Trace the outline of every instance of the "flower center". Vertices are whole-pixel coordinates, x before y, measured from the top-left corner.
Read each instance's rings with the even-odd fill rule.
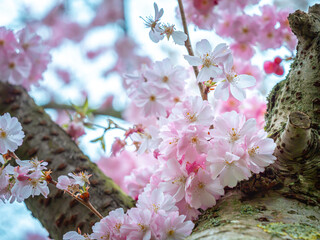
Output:
[[[175,230],[170,229],[172,230],[168,231],[168,236],[173,236],[175,232],[173,231]]]
[[[3,130],[0,128],[0,138],[6,138],[7,137],[7,133]]]
[[[254,146],[256,147],[253,147],[249,149],[248,148],[248,153],[251,157],[256,154],[257,154],[259,150],[259,146]]]
[[[0,40],[0,46],[3,46],[4,44],[4,40]]]
[[[11,62],[10,64],[9,62],[9,68],[11,69],[15,68],[15,63]]]
[[[160,208],[159,205],[153,204],[152,205],[153,209],[156,214]]]
[[[200,189],[203,189],[205,187],[204,183],[200,182],[198,185],[199,190]]]
[[[232,127],[231,132],[229,132],[231,142],[233,142],[237,141],[240,137],[239,133],[238,133],[234,127],[233,129]]]
[[[199,139],[195,136],[191,138],[191,141],[193,144],[197,144],[198,140]]]
[[[166,83],[167,83],[169,79],[168,76],[164,76],[162,79],[163,82]]]
[[[154,102],[156,99],[155,95],[151,95],[149,99],[150,99],[150,101]]]
[[[189,120],[189,122],[195,122],[197,119],[196,114],[192,114],[189,112],[187,112],[186,115],[187,120]]]
[[[144,225],[140,223],[137,225],[139,226],[141,231],[145,232],[147,230],[145,225]]]

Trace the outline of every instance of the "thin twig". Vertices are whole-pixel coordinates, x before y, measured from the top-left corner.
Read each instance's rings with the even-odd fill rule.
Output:
[[[64,192],[65,192],[79,202],[83,205],[85,206],[100,219],[104,218],[103,217],[96,208],[94,208],[92,204],[88,201],[85,201],[79,197],[75,195],[69,191],[68,190],[64,190]],[[56,186],[57,184],[58,183],[54,180],[49,181],[54,185]]]
[[[194,56],[194,54],[191,43],[186,20],[185,14],[183,6],[182,0],[178,0],[179,8],[184,30],[184,32],[187,36],[187,40],[185,42],[185,46],[190,56]],[[203,100],[207,100],[207,95],[204,90],[202,83],[198,83],[199,89]],[[199,73],[199,70],[197,66],[193,66],[193,69],[196,77],[196,79]]]
[[[122,115],[121,117],[122,112],[121,111],[117,111],[110,107],[110,108],[103,110],[98,109],[96,110],[92,110],[92,114],[95,115],[106,115],[122,119]],[[76,110],[73,106],[65,104],[60,104],[53,102],[51,102],[47,104],[40,106],[46,109],[67,110],[76,111]]]

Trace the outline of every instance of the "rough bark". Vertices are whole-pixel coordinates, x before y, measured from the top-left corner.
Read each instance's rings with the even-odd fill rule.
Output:
[[[65,175],[70,172],[86,171],[91,174],[90,200],[93,205],[102,215],[106,216],[108,212],[116,208],[122,207],[126,209],[133,206],[133,202],[131,198],[125,195],[117,185],[100,171],[97,166],[88,159],[66,133],[65,131],[52,121],[42,108],[37,106],[25,90],[21,87],[0,83],[0,94],[1,98],[0,107],[0,114],[8,112],[13,116],[17,117],[22,124],[23,130],[25,133],[24,143],[15,153],[22,159],[29,159],[36,156],[41,160],[45,160],[49,163],[48,168],[52,169],[54,179],[61,175]],[[25,201],[28,208],[31,210],[34,217],[38,218],[53,239],[62,239],[62,235],[68,231],[80,229],[84,232],[89,232],[92,225],[99,220],[95,215],[91,213],[88,209],[66,194],[50,185],[50,193],[47,198],[41,197],[30,198]]]
[[[266,118],[266,129],[269,134],[277,143],[276,151],[277,161],[262,174],[255,175],[247,181],[241,182],[237,189],[229,190],[213,209],[206,210],[197,222],[194,232],[188,239],[250,239],[320,239],[320,209],[320,155],[319,151],[320,115],[320,5],[316,4],[306,13],[299,10],[289,16],[289,20],[292,30],[298,38],[297,54],[287,78],[275,86],[268,98],[268,106]]]

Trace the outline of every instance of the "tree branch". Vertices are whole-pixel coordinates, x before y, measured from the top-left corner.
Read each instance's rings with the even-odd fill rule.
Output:
[[[92,114],[95,115],[105,115],[117,118],[122,119],[122,113],[121,111],[117,111],[111,107],[110,108],[101,110],[102,109],[97,109],[92,111]],[[42,107],[45,109],[65,110],[75,111],[77,110],[73,107],[73,106],[65,104],[60,104],[53,102],[51,102],[41,106]]]
[[[286,126],[280,138],[279,146],[280,144],[281,148],[276,149],[275,155],[282,160],[287,161],[291,161],[298,158],[302,156],[306,157],[307,153],[312,152],[312,148],[314,147],[314,142],[315,136],[313,136],[311,128],[311,121],[308,115],[301,112],[292,112],[289,116]]]
[[[194,54],[191,43],[186,20],[185,14],[183,6],[182,0],[178,0],[179,8],[182,21],[183,24],[184,32],[187,36],[187,40],[185,42],[185,46],[190,56],[194,56]],[[203,100],[207,100],[207,95],[204,90],[202,83],[198,83],[199,89]],[[193,66],[193,69],[196,77],[196,79],[199,73],[199,70],[197,66]]]
[[[15,152],[23,160],[29,159],[36,156],[41,160],[48,162],[48,168],[53,171],[52,176],[55,180],[61,175],[66,175],[70,172],[75,172],[86,171],[92,175],[90,181],[92,186],[89,190],[90,196],[90,200],[95,207],[102,215],[106,216],[108,212],[117,208],[121,208],[128,209],[134,205],[133,200],[122,192],[122,190],[109,178],[104,175],[100,169],[85,156],[64,130],[54,123],[41,107],[37,106],[25,90],[21,87],[0,82],[0,93],[1,97],[0,106],[0,114],[7,112],[18,118],[22,125],[25,136],[23,145]],[[78,227],[84,232],[91,232],[91,226],[100,219],[92,213],[78,202],[54,187],[49,185],[50,191],[48,198],[40,197],[30,198],[25,201],[27,206],[32,212],[33,216],[39,219],[42,224],[48,231],[52,239],[62,239],[63,234],[71,230],[75,231]]]

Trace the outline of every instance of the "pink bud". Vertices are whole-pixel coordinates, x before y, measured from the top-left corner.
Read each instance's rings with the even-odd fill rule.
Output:
[[[274,66],[275,68],[274,64],[275,65],[274,63],[270,61],[266,61],[264,64],[264,71],[268,74],[270,74],[274,72]]]
[[[279,57],[277,57],[274,59],[274,63],[278,65],[282,62],[282,59]]]
[[[275,74],[280,76],[284,74],[284,68],[281,66],[280,65],[276,65],[275,70],[274,68],[274,72]]]
[[[25,180],[29,179],[29,177],[23,174],[19,174],[17,178],[17,180],[21,181],[25,181]]]

